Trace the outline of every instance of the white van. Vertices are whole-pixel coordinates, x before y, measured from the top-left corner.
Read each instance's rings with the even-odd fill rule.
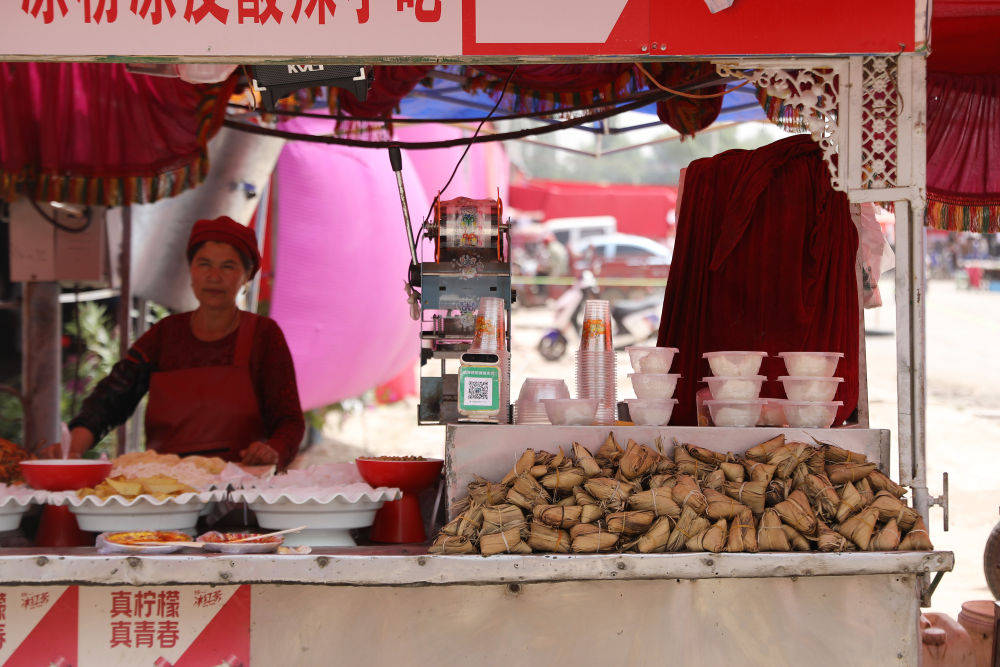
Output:
[[[578,217],[552,218],[541,223],[545,229],[553,234],[558,241],[568,248],[578,247],[585,238],[607,235],[617,232],[617,219],[613,216],[582,216]]]

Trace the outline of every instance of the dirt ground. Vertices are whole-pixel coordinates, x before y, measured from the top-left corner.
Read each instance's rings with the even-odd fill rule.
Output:
[[[950,532],[943,532],[941,508],[932,508],[930,531],[936,548],[955,551],[956,570],[945,575],[933,599],[933,610],[957,615],[962,601],[991,598],[983,576],[982,554],[989,531],[1000,519],[1000,469],[993,458],[1000,446],[1000,352],[991,348],[1000,341],[1000,293],[960,290],[951,282],[931,282],[927,297],[928,384],[927,449],[930,493],[940,495],[942,471],[950,473]],[[394,405],[359,409],[329,418],[324,432],[325,442],[302,456],[297,466],[324,461],[347,461],[362,453],[438,456],[443,455],[444,427],[417,427],[415,399]],[[896,478],[896,396],[895,325],[891,285],[883,281],[885,308],[867,313],[871,426],[891,429],[894,452],[892,470]],[[545,362],[535,350],[538,339],[551,324],[551,312],[541,309],[520,309],[513,314],[512,386],[517,390],[526,376],[564,378],[575,392],[572,352],[558,362]],[[619,396],[632,396],[627,378],[628,363],[622,354],[619,363]]]

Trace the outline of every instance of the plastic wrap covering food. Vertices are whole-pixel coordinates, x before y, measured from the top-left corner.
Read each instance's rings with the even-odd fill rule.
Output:
[[[482,259],[498,259],[499,230],[501,210],[498,200],[486,199],[477,200],[461,197],[455,199],[439,202],[437,209],[437,216],[439,228],[437,261],[449,261],[454,258],[451,254],[467,254],[470,249],[482,249],[488,251],[482,255]]]
[[[402,495],[399,489],[387,487],[373,487],[364,482],[354,463],[342,464],[323,464],[297,470],[291,470],[267,479],[246,480],[230,497],[235,501],[254,502],[261,499],[269,503],[288,500],[294,503],[314,502],[327,503],[338,499],[348,503],[356,503],[363,499],[372,502],[397,500]]]
[[[125,454],[114,460],[111,476],[133,479],[162,475],[170,477],[197,490],[207,490],[213,488],[225,488],[230,485],[237,485],[256,476],[237,465],[216,457],[190,456],[182,458],[174,454],[160,454],[150,450]]]

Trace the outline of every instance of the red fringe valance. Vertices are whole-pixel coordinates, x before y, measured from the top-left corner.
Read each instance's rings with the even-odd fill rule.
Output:
[[[0,198],[12,200],[20,193],[40,199],[87,205],[117,206],[127,203],[150,203],[200,185],[208,171],[207,143],[221,125],[234,82],[210,85],[193,85],[177,79],[152,77],[129,73],[123,64],[71,63],[0,63]]]

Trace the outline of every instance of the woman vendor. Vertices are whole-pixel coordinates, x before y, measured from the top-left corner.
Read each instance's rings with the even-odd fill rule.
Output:
[[[200,220],[194,225],[186,248],[192,289],[199,303],[196,310],[166,317],[142,336],[84,402],[80,414],[70,422],[71,455],[79,456],[130,416],[145,393],[149,393],[145,422],[146,447],[165,454],[217,456],[250,465],[275,464],[284,468],[295,456],[305,429],[291,356],[282,332],[272,319],[240,310],[236,304],[237,293],[260,269],[260,256],[253,231],[225,216],[212,220]]]

